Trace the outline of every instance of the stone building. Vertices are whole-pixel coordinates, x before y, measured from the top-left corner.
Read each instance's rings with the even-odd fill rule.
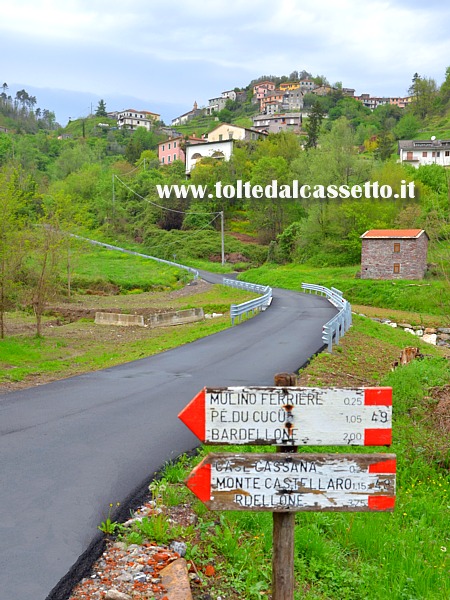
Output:
[[[427,258],[428,236],[423,229],[404,229],[402,230],[369,230],[362,235],[361,278],[366,279],[422,279],[427,269]]]

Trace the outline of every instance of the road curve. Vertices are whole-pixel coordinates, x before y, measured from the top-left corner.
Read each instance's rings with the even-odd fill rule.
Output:
[[[168,460],[198,445],[198,441],[177,418],[177,414],[203,386],[272,385],[274,373],[283,371],[294,372],[322,347],[321,326],[335,314],[335,309],[322,297],[275,289],[271,308],[238,326],[164,353],[115,367],[0,396],[0,591],[1,600],[43,600],[82,554],[98,532],[96,527],[105,517],[110,503],[122,501]]]

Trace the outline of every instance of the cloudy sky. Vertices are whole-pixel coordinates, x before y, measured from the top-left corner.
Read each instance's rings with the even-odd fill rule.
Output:
[[[89,114],[92,104],[94,111],[100,97],[104,99],[108,110],[144,109],[160,113],[166,122],[191,108],[195,99],[201,107],[224,90],[245,85],[260,75],[281,75],[304,69],[315,75],[325,75],[331,83],[342,81],[343,85],[373,95],[406,95],[413,73],[435,78],[440,85],[450,64],[450,3],[446,0],[141,0],[115,2],[110,0],[0,0],[0,79],[8,84],[12,95],[23,87],[37,98],[37,106],[55,111],[57,119],[63,126],[71,119]]]

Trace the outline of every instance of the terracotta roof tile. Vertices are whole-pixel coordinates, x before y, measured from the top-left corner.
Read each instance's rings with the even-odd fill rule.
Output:
[[[423,233],[427,233],[422,229],[375,229],[373,230],[369,230],[359,237],[363,238],[415,238],[419,237]]]

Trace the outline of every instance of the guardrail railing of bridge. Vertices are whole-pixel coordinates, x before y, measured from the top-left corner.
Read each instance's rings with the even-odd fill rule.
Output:
[[[302,283],[302,289],[314,293],[324,295],[339,311],[336,315],[323,326],[322,333],[322,341],[327,345],[329,352],[332,352],[333,342],[338,345],[340,339],[350,327],[352,323],[351,304],[343,297],[343,293],[339,290],[333,287],[330,289],[323,286],[312,284]]]
[[[247,282],[224,278],[222,284],[232,287],[262,294],[260,297],[240,304],[234,304],[230,306],[230,314],[232,325],[234,325],[236,319],[240,322],[243,315],[247,316],[251,313],[253,314],[262,310],[264,310],[272,303],[272,288],[269,286],[264,286]]]

